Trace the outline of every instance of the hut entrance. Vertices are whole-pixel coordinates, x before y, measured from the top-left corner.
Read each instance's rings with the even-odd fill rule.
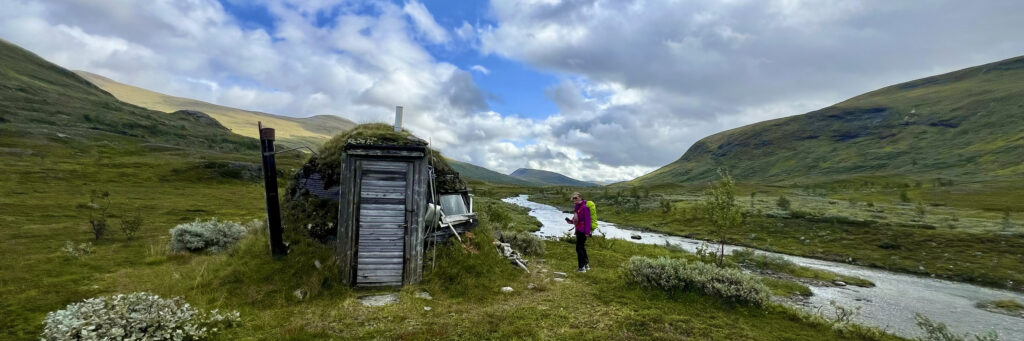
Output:
[[[343,283],[357,287],[395,287],[418,282],[422,279],[422,258],[426,205],[428,162],[425,144],[418,144],[410,146],[348,144],[343,152],[339,191],[338,247],[337,252]]]
[[[411,198],[408,194],[412,192],[412,163],[401,161],[379,161],[359,160],[358,165],[358,182],[359,186],[358,223],[355,270],[355,286],[400,286],[403,282],[406,230],[410,222],[408,212],[412,211]]]

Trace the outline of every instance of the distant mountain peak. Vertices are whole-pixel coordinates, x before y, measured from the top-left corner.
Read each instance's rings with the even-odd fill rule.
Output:
[[[599,186],[596,184],[579,180],[554,172],[550,171],[526,168],[519,168],[509,175],[521,179],[539,183],[549,186],[562,186],[585,187]]]

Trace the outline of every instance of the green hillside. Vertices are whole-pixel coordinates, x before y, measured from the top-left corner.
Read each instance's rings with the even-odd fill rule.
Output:
[[[679,160],[634,180],[632,184],[649,185],[675,183],[701,183],[716,178],[715,168],[727,168],[739,181],[785,184],[825,181],[866,176],[902,181],[947,182],[1004,180],[1024,177],[1024,106],[1024,56],[886,87],[810,113],[757,123],[712,135],[696,142]]]
[[[476,180],[498,185],[542,186],[543,184],[523,179],[518,178],[490,170],[486,168],[463,162],[451,159],[446,159],[451,167],[460,173],[461,177],[470,180]]]
[[[13,144],[13,140],[25,140],[37,148],[47,145],[58,145],[78,148],[101,143],[107,146],[118,144],[125,140],[148,143],[147,147],[155,148],[159,145],[182,148],[201,147],[208,150],[227,151],[258,150],[258,141],[233,134],[222,126],[202,115],[180,112],[169,114],[146,109],[122,102],[73,73],[48,62],[21,48],[0,39],[0,104],[0,146]]]
[[[520,168],[513,172],[510,176],[540,184],[547,186],[561,186],[584,187],[593,187],[598,185],[593,183],[577,180],[555,172],[534,169]]]
[[[266,126],[275,128],[278,141],[289,145],[298,143],[316,147],[331,137],[355,126],[354,122],[341,117],[330,115],[319,115],[306,118],[297,118],[244,110],[213,104],[192,99],[172,96],[124,84],[102,76],[84,71],[74,71],[80,76],[113,95],[122,101],[157,111],[172,112],[180,110],[194,110],[206,113],[237,134],[258,139],[257,122],[261,122]]]

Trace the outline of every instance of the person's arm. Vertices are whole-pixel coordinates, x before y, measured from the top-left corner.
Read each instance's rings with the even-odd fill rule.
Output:
[[[575,228],[576,224],[578,220],[578,211],[577,213],[574,207],[574,212],[573,217],[570,221],[567,217],[567,222],[571,224],[573,226],[567,231],[572,232]]]

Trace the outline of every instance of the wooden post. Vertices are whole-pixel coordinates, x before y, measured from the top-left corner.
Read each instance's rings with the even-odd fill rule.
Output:
[[[264,128],[260,121],[258,124],[260,135],[262,162],[263,173],[265,185],[265,194],[270,247],[272,256],[281,257],[287,255],[287,248],[283,241],[283,231],[281,223],[280,210],[278,196],[277,174],[274,150],[275,130],[272,128]]]

